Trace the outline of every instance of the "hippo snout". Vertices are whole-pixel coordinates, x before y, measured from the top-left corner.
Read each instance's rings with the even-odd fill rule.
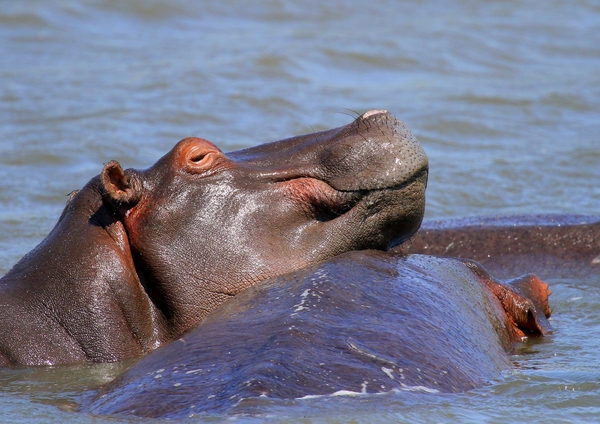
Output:
[[[374,190],[395,187],[406,183],[427,173],[428,169],[428,158],[422,147],[405,124],[385,110],[371,110],[360,116],[349,126],[341,137],[332,144],[323,163],[325,178],[329,184],[339,190]]]

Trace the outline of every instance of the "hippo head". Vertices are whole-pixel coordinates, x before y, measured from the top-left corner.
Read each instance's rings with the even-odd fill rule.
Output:
[[[197,138],[185,138],[154,165],[145,171],[123,170],[117,162],[108,162],[101,175],[104,202],[109,205],[125,228],[138,274],[148,295],[165,316],[175,332],[182,332],[227,298],[264,279],[296,270],[346,251],[364,249],[386,249],[407,239],[419,228],[423,216],[428,168],[428,160],[422,148],[405,125],[386,111],[376,110],[361,115],[350,124],[336,129],[310,134],[225,154],[208,141]]]

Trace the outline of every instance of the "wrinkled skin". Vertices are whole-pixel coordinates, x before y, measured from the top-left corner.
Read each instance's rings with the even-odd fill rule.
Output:
[[[225,154],[205,139],[191,138],[183,140],[147,171],[123,170],[117,162],[110,161],[101,172],[71,199],[51,234],[3,276],[0,286],[0,365],[37,365],[119,360],[143,355],[188,330],[221,303],[261,280],[302,268],[353,249],[386,249],[411,237],[421,224],[428,165],[426,155],[405,125],[385,111],[369,111],[344,127]]]
[[[317,265],[262,282],[223,304],[194,330],[140,361],[83,406],[82,411],[100,414],[131,414],[144,417],[181,418],[204,413],[260,413],[260,397],[287,399],[347,393],[379,393],[392,391],[460,392],[484,385],[510,366],[507,351],[522,337],[547,333],[548,286],[530,274],[505,283],[494,279],[477,262],[418,255],[401,256],[377,251],[347,252]]]

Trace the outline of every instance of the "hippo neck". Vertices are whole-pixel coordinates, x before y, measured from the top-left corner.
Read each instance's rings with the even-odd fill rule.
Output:
[[[54,324],[48,327],[56,333],[47,337],[63,341],[68,348],[54,357],[39,360],[40,364],[77,362],[81,359],[97,361],[111,361],[144,355],[159,346],[164,341],[161,318],[140,284],[133,263],[127,237],[122,225],[103,203],[98,178],[94,178],[68,202],[58,222],[46,238],[12,268],[2,280],[3,299],[7,299],[17,312],[23,310],[34,308]],[[43,337],[37,328],[22,328],[27,338]],[[18,363],[24,361],[16,357],[10,359]],[[39,327],[43,329],[47,326],[43,322]],[[52,294],[49,302],[47,296],[48,292]]]

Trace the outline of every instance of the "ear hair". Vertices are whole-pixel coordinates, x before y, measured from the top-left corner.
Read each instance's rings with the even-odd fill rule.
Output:
[[[118,162],[113,160],[109,162],[105,165],[101,174],[101,180],[103,188],[103,200],[121,213],[123,213],[135,206],[141,200],[143,192],[143,187],[141,179],[137,174],[130,171],[124,171]]]

